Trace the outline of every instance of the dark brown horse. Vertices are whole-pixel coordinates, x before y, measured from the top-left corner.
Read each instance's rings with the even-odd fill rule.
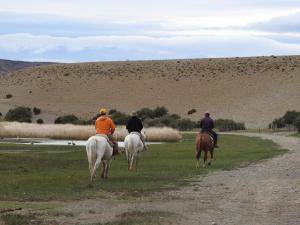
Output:
[[[204,162],[203,167],[205,168],[206,166],[211,164],[211,160],[213,159],[214,147],[214,142],[212,138],[207,132],[202,132],[204,133],[198,133],[196,136],[196,155],[197,163],[196,167],[199,168],[199,160],[201,157],[201,152],[204,151]],[[210,156],[211,156],[210,160],[208,162],[208,152],[210,152]]]

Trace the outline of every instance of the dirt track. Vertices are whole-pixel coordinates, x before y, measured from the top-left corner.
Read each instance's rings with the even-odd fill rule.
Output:
[[[111,221],[119,214],[133,210],[144,211],[154,210],[171,212],[177,215],[166,224],[183,224],[187,225],[191,224],[216,224],[223,225],[227,224],[272,225],[295,225],[300,224],[300,138],[287,137],[282,135],[260,134],[253,134],[247,133],[246,136],[259,136],[266,139],[270,139],[279,144],[284,148],[290,150],[289,153],[242,168],[230,171],[221,171],[206,177],[202,177],[196,180],[193,186],[188,187],[175,191],[157,193],[150,197],[127,200],[108,199],[106,200],[88,200],[69,203],[63,210],[71,212],[77,216],[71,217],[56,218],[62,223],[67,224],[87,224]]]

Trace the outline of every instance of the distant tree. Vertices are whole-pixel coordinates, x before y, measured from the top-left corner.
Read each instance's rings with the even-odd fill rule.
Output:
[[[294,110],[292,111],[287,111],[283,117],[283,118],[285,122],[285,124],[292,125],[294,125],[297,117],[300,116],[300,112],[298,112]]]
[[[245,130],[245,125],[244,123],[236,122],[232,120],[226,119],[219,119],[215,120],[215,125],[220,131],[224,131],[239,130]]]
[[[6,114],[4,119],[8,121],[28,122],[31,122],[32,117],[32,113],[30,108],[26,107],[17,107],[14,109],[10,109]]]
[[[1,118],[3,114],[0,112],[0,116]]]
[[[41,109],[40,108],[34,107],[33,109],[33,113],[36,115],[40,114],[41,113]]]
[[[269,128],[273,129],[276,128],[281,128],[285,127],[286,123],[285,125],[285,121],[284,118],[277,118],[276,120],[275,118],[269,126]]]
[[[6,94],[6,98],[8,99],[13,97],[13,95],[11,94]]]

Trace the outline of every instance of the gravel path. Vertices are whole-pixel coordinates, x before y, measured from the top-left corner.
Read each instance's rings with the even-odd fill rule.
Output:
[[[300,224],[300,138],[288,137],[281,135],[246,133],[242,135],[253,136],[258,136],[266,139],[270,139],[281,146],[282,148],[289,149],[289,153],[242,168],[230,171],[223,171],[217,172],[208,176],[199,178],[192,186],[186,187],[176,191],[157,193],[150,197],[123,201],[115,199],[99,200],[90,200],[74,202],[67,205],[64,210],[73,212],[76,216],[63,219],[61,222],[68,224],[82,223],[82,224],[111,221],[118,215],[125,212],[133,210],[155,210],[168,211],[178,215],[171,221],[166,224],[176,224],[193,225],[197,224],[210,225],[214,224],[223,225],[233,225],[237,224],[246,225],[295,225]]]

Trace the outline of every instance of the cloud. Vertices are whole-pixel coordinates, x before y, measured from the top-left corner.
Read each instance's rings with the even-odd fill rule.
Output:
[[[23,59],[49,59],[67,61],[120,60],[129,59],[151,59],[184,58],[243,56],[282,54],[299,54],[300,37],[300,1],[292,0],[243,0],[217,0],[213,1],[195,0],[180,1],[176,0],[159,0],[147,1],[129,0],[125,2],[114,0],[107,1],[87,0],[43,1],[29,0],[24,4],[19,4],[17,0],[1,1],[0,17],[0,58]]]
[[[299,12],[288,15],[274,18],[270,20],[263,22],[253,24],[245,27],[247,29],[251,29],[267,31],[275,32],[280,33],[292,32],[293,33],[300,33],[300,12]]]
[[[12,35],[0,35],[0,48],[1,52],[10,53],[13,59],[18,59],[26,54],[28,58],[43,58],[52,59],[64,58],[69,61],[83,61],[106,60],[124,60],[128,59],[132,60],[143,59],[190,58],[215,57],[213,56],[223,57],[267,55],[275,54],[279,55],[288,54],[298,54],[300,51],[300,43],[281,43],[266,37],[250,37],[246,35],[225,36],[221,37],[217,36],[177,36],[158,38],[159,37],[136,36],[99,36],[74,38],[66,37],[38,36],[27,34],[16,34]]]

